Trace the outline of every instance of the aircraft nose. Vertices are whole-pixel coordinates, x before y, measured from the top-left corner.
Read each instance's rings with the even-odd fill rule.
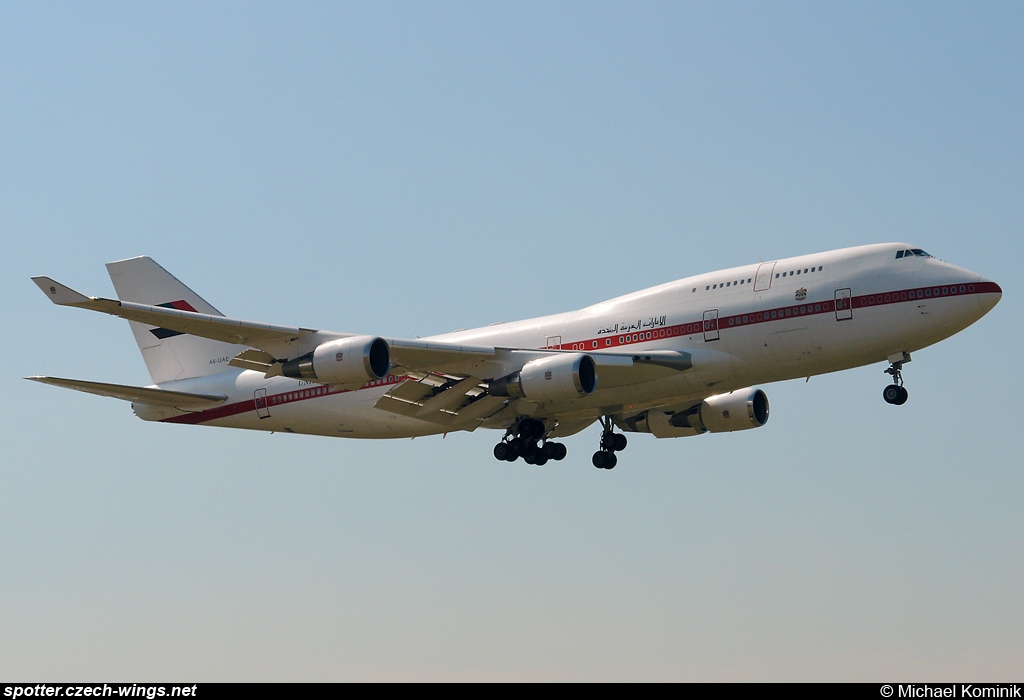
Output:
[[[1001,287],[996,283],[981,276],[976,284],[978,285],[980,291],[979,298],[984,314],[989,311],[1001,300],[1002,294]]]

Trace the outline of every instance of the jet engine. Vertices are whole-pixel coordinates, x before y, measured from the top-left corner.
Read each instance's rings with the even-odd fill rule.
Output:
[[[652,409],[638,416],[617,422],[625,430],[650,433],[659,438],[691,436],[706,433],[730,432],[760,427],[766,424],[769,416],[769,404],[766,394],[760,389],[747,388],[710,397],[697,405],[684,411],[668,413]]]
[[[597,385],[597,374],[594,360],[587,354],[578,353],[574,354],[557,354],[528,362],[519,371],[490,383],[489,390],[493,395],[527,399],[535,401],[553,401],[579,398],[593,393]]]
[[[312,352],[297,358],[284,362],[282,372],[283,376],[335,385],[358,385],[386,377],[391,367],[390,352],[387,342],[380,337],[362,336],[354,336],[324,343],[315,348]]]

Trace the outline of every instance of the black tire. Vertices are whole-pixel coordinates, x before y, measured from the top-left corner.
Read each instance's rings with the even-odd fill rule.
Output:
[[[507,443],[502,442],[495,445],[493,452],[495,458],[500,461],[507,461],[509,452],[509,448]]]
[[[546,442],[542,448],[542,454],[545,458],[550,459],[557,459],[556,456],[558,452],[558,444],[551,442]]]
[[[540,455],[536,457],[533,463],[536,466],[540,467],[545,465],[549,460],[544,454],[540,454]]]
[[[567,453],[567,449],[565,445],[561,443],[555,443],[556,451],[555,455],[552,457],[556,461],[561,461],[566,457]]]
[[[507,452],[506,461],[513,462],[519,457],[521,453],[520,444],[518,440],[510,440],[507,444]]]
[[[614,451],[621,451],[625,449],[628,442],[626,436],[620,433],[614,435]]]
[[[885,402],[892,405],[896,405],[900,396],[901,387],[894,384],[886,387],[883,391],[883,398]]]
[[[595,452],[592,458],[592,465],[599,469],[604,469],[607,462],[607,457],[611,454],[602,450]]]
[[[615,449],[616,435],[610,432],[606,432],[602,434],[601,441],[601,449],[607,451],[612,451]]]
[[[899,387],[899,395],[896,401],[895,400],[895,405],[901,405],[905,404],[909,397],[909,392],[903,387]]]
[[[613,453],[608,453],[608,459],[604,468],[608,470],[614,469],[617,463],[617,456]]]

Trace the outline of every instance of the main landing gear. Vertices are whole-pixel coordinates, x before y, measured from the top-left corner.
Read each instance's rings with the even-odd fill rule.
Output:
[[[614,453],[625,449],[627,442],[626,436],[620,433],[614,433],[611,417],[606,416],[601,418],[601,423],[604,429],[601,436],[600,449],[593,454],[592,462],[595,467],[601,469],[613,469],[617,463],[617,458]]]
[[[510,427],[503,438],[494,448],[493,453],[496,459],[501,461],[514,462],[521,456],[527,464],[542,466],[550,460],[559,461],[565,458],[567,450],[564,444],[549,441],[546,437],[547,432],[544,421],[523,417]]]
[[[903,386],[902,369],[903,364],[910,361],[910,357],[908,353],[903,353],[899,356],[903,358],[894,361],[890,359],[890,367],[883,371],[892,376],[893,383],[883,389],[883,398],[888,404],[895,405],[903,405],[908,399],[908,390]]]

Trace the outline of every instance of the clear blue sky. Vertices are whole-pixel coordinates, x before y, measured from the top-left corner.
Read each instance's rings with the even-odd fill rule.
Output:
[[[0,679],[9,680],[640,680],[1019,680],[1024,661],[1024,542],[1020,267],[1024,224],[1024,6],[1020,3],[287,3],[1,3],[0,11],[0,282],[6,299],[0,482]],[[590,467],[596,429],[568,439],[569,459],[542,469],[493,461],[491,432],[389,442],[365,442],[142,423],[120,402],[33,384],[20,377],[41,374],[148,384],[145,368],[124,321],[51,306],[28,279],[46,273],[90,294],[112,294],[103,262],[148,253],[230,316],[397,337],[422,335],[570,309],[699,271],[890,239],[904,240],[1001,283],[1004,301],[975,327],[916,355],[905,371],[911,398],[900,410],[882,403],[883,365],[768,387],[773,420],[761,431],[673,440],[636,437],[612,473]]]

